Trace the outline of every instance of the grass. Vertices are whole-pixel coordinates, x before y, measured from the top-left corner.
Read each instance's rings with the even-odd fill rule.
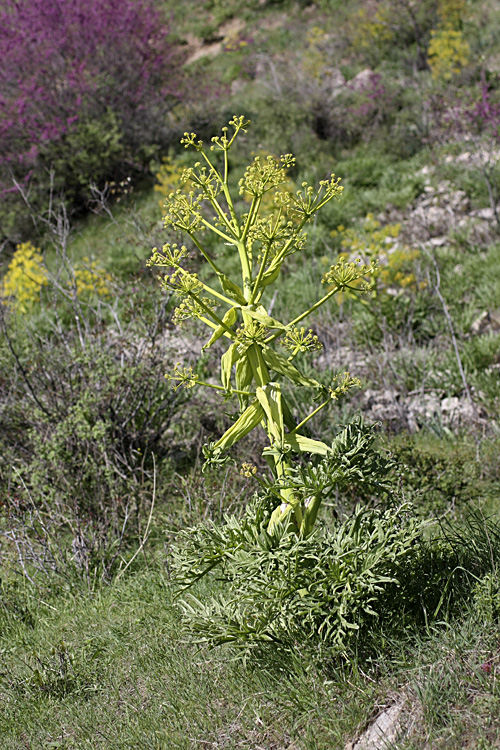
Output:
[[[342,748],[387,707],[401,701],[403,738],[397,748],[494,748],[500,739],[499,643],[497,623],[480,611],[464,611],[459,620],[438,622],[418,633],[412,629],[396,638],[379,633],[376,657],[351,654],[349,659],[321,662],[308,652],[265,665],[234,661],[230,649],[208,651],[187,641],[179,631],[179,619],[163,562],[159,554],[127,577],[92,594],[76,586],[72,591],[35,591],[27,585],[4,587],[1,611],[0,732],[5,750],[27,748],[106,749],[249,748],[315,750]]]
[[[279,670],[256,670],[232,661],[230,653],[209,653],[183,641],[179,635],[177,614],[162,570],[153,569],[99,592],[94,598],[77,596],[51,599],[50,607],[39,603],[36,610],[36,626],[16,624],[3,631],[4,659],[1,694],[3,708],[0,723],[4,747],[125,748],[258,747],[319,747],[307,726],[309,720],[325,709],[332,691],[319,673],[300,675],[304,684],[289,692],[291,676]],[[322,743],[329,743],[334,735],[332,714],[321,731]]]

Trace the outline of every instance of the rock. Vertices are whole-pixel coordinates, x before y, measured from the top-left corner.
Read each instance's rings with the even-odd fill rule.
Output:
[[[495,218],[493,209],[490,207],[487,208],[479,209],[472,212],[472,216],[488,221],[493,221]]]
[[[473,403],[465,399],[460,399],[457,397],[448,397],[443,399],[440,404],[443,424],[448,427],[455,428],[462,426],[475,420],[477,416],[476,409]]]
[[[399,701],[383,711],[354,744],[350,743],[345,750],[385,750],[394,745],[402,731],[402,727],[403,701]]]
[[[325,347],[314,361],[314,366],[321,370],[329,368],[336,370],[348,371],[358,376],[362,376],[368,373],[369,368],[367,358],[362,352],[358,352],[350,346]]]
[[[436,394],[424,394],[411,397],[406,401],[407,412],[406,413],[409,432],[415,432],[419,430],[423,423],[435,420],[440,414],[440,400]]]
[[[327,97],[333,99],[339,95],[344,89],[346,84],[346,80],[339,68],[332,68],[326,72],[325,79],[323,85],[326,90]]]
[[[488,327],[490,316],[488,311],[484,311],[472,324],[469,332],[473,335],[478,335],[486,331]]]
[[[367,68],[359,73],[353,78],[348,82],[348,87],[355,91],[362,91],[366,89],[370,84],[372,78],[375,74],[371,69]]]
[[[401,429],[405,424],[404,410],[400,403],[400,394],[396,391],[392,389],[379,390],[367,389],[362,393],[363,405],[363,412],[368,421],[373,422],[381,422],[391,429],[396,430]]]
[[[440,247],[445,245],[450,242],[446,236],[441,236],[439,237],[435,237],[431,238],[430,243],[433,247]]]
[[[473,335],[479,335],[484,333],[500,331],[500,313],[490,313],[489,311],[485,311],[471,324],[470,333]]]

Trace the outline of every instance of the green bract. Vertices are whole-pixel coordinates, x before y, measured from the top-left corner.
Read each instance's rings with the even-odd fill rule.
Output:
[[[236,197],[231,194],[228,181],[229,168],[228,153],[240,132],[245,132],[250,122],[236,115],[207,149],[194,133],[184,135],[181,143],[196,150],[201,160],[184,172],[183,180],[194,187],[188,195],[179,190],[169,195],[165,202],[165,226],[184,233],[216,275],[218,287],[210,286],[184,266],[188,254],[185,246],[165,245],[161,253],[155,248],[149,264],[170,269],[162,281],[163,288],[173,291],[181,301],[172,318],[176,324],[190,318],[201,319],[212,333],[203,348],[208,349],[218,340],[226,341],[227,347],[221,359],[221,386],[203,383],[189,370],[175,369],[169,379],[182,386],[204,385],[220,390],[225,397],[238,396],[241,414],[220,440],[204,449],[208,464],[221,461],[223,453],[256,427],[263,425],[270,440],[264,452],[279,488],[277,503],[268,526],[269,531],[283,522],[305,536],[312,532],[322,495],[307,500],[287,480],[293,475],[293,454],[316,454],[327,457],[331,450],[327,445],[302,434],[302,429],[312,417],[359,381],[346,373],[340,381],[327,388],[301,372],[292,361],[298,353],[318,349],[318,338],[298,324],[340,291],[347,288],[358,293],[364,289],[359,282],[373,273],[374,267],[344,260],[332,266],[323,278],[328,290],[323,297],[293,320],[282,322],[270,316],[262,303],[263,293],[277,281],[287,258],[305,247],[304,227],[322,207],[341,194],[343,189],[335,175],[313,187],[304,182],[295,194],[280,188],[287,184],[287,171],[295,162],[292,155],[256,157],[239,182],[239,194],[249,197],[250,207],[246,213],[238,214]],[[280,380],[315,389],[319,404],[296,425],[282,391]],[[219,268],[216,257],[207,249],[203,234],[208,230],[220,238],[221,252],[238,254],[241,276],[231,279]],[[267,192],[274,196],[274,210],[270,213],[262,201]],[[283,356],[273,348],[280,336],[290,356]]]

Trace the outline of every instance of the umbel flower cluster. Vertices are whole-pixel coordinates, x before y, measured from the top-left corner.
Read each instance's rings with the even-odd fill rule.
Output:
[[[296,161],[290,153],[277,158],[256,156],[239,181],[237,195],[229,186],[229,152],[239,134],[246,131],[250,123],[241,116],[235,116],[208,147],[193,133],[185,133],[181,143],[197,152],[199,160],[183,173],[182,182],[191,185],[188,193],[179,189],[166,196],[164,226],[185,236],[186,245],[166,244],[161,251],[155,248],[148,263],[166,270],[160,281],[164,289],[174,292],[179,302],[174,314],[174,323],[181,324],[188,319],[199,319],[211,331],[204,350],[221,340],[228,345],[221,358],[220,385],[203,382],[192,369],[178,366],[167,376],[176,387],[202,385],[217,389],[227,401],[234,395],[239,398],[239,417],[218,441],[204,447],[206,466],[225,460],[223,454],[252,430],[262,425],[270,441],[263,453],[273,473],[277,504],[269,525],[270,532],[278,524],[286,523],[302,534],[308,534],[313,528],[321,500],[321,496],[304,498],[291,484],[294,467],[294,454],[329,455],[329,446],[304,434],[303,429],[311,418],[359,381],[346,373],[328,388],[302,373],[293,360],[300,353],[317,350],[321,345],[314,332],[299,325],[336,294],[347,289],[360,294],[375,266],[342,259],[327,270],[322,280],[326,287],[324,296],[293,319],[285,322],[271,316],[263,303],[267,290],[279,281],[280,274],[291,255],[304,249],[306,241],[305,227],[326,204],[341,195],[343,189],[335,175],[313,187],[304,181],[296,192],[290,192],[288,171]],[[315,389],[316,406],[297,423],[282,391],[283,380],[295,386]],[[208,283],[188,268],[190,246],[213,271],[214,283]],[[239,261],[239,275],[232,279],[221,269],[228,254],[235,254]],[[220,250],[213,252],[206,241],[207,231],[217,237]],[[280,341],[287,355],[276,350]]]

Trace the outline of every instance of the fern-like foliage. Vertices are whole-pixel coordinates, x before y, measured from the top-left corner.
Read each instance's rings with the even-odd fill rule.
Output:
[[[364,625],[378,616],[378,608],[387,600],[387,588],[398,584],[398,571],[413,552],[420,534],[420,525],[407,505],[392,504],[388,509],[357,507],[351,516],[335,520],[327,527],[317,527],[308,535],[299,535],[285,524],[276,525],[270,533],[268,525],[280,488],[272,484],[253,499],[242,518],[227,517],[222,525],[204,524],[181,532],[173,554],[174,581],[179,588],[185,628],[200,642],[213,646],[229,643],[237,647],[243,655],[271,644],[273,649],[288,651],[321,643],[342,652]],[[283,481],[312,497],[320,493],[329,499],[337,488],[353,484],[380,491],[389,489],[390,461],[373,448],[373,433],[357,420],[344,428],[334,440],[331,453],[315,466],[309,464],[298,469]],[[201,602],[188,588],[208,574],[223,587],[207,601]]]
[[[185,628],[200,642],[213,646],[230,643],[246,654],[266,644],[288,651],[322,642],[339,651],[345,650],[361,627],[378,616],[378,604],[385,600],[387,587],[398,583],[398,571],[411,553],[420,534],[420,525],[405,506],[382,511],[358,506],[352,516],[337,523],[329,530],[317,529],[308,538],[301,538],[282,527],[277,528],[272,537],[263,529],[255,526],[250,518],[221,527],[206,527],[189,538],[190,547],[177,551],[176,569],[179,579],[194,581],[194,569],[199,576],[217,567],[218,577],[227,583],[227,591],[202,602],[190,592],[184,595],[181,603]]]

